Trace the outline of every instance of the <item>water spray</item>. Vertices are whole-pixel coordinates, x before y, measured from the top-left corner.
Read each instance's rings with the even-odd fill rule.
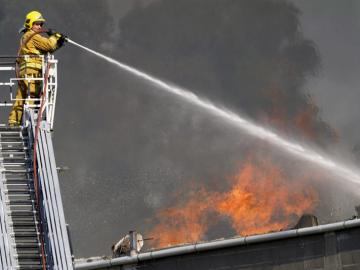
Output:
[[[229,110],[221,108],[209,101],[202,99],[190,91],[170,83],[168,83],[130,66],[122,63],[114,59],[86,47],[67,38],[68,42],[87,51],[128,72],[135,76],[151,83],[160,89],[166,91],[183,99],[190,103],[202,108],[216,116],[225,120],[229,123],[243,131],[253,136],[266,141],[299,158],[316,164],[342,178],[360,185],[360,173],[342,164],[335,162],[330,158],[302,145],[291,141],[280,136],[274,132],[258,125]]]

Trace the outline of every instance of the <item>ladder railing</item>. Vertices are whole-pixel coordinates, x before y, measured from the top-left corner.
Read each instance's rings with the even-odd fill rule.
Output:
[[[47,264],[53,267],[49,269],[69,269],[73,269],[72,255],[67,227],[65,219],[56,164],[51,136],[49,123],[41,120],[38,132],[38,140],[36,149],[37,153],[37,170],[39,182],[38,184],[39,188],[40,204],[40,215],[42,222],[47,260]],[[24,121],[29,124],[27,126],[31,148],[33,148],[36,124],[36,115],[33,109],[25,108]]]
[[[53,130],[56,104],[57,90],[57,61],[52,54],[46,55],[36,55],[37,58],[41,58],[42,64],[42,76],[38,78],[28,77],[25,73],[24,78],[17,74],[17,61],[22,58],[30,58],[35,56],[30,55],[14,56],[0,56],[0,68],[1,78],[8,77],[7,81],[1,82],[0,80],[0,107],[11,107],[17,99],[16,98],[16,92],[18,87],[18,83],[22,81],[41,81],[41,85],[44,86],[45,79],[47,80],[46,89],[41,88],[44,93],[45,91],[45,102],[44,106],[45,114],[44,120],[48,123],[50,129]],[[24,107],[27,108],[39,109],[41,100],[41,94],[39,98],[31,98],[28,92],[26,99],[23,99],[26,103]],[[4,92],[2,88],[8,88],[8,95],[4,97]],[[29,101],[31,101],[31,105]]]

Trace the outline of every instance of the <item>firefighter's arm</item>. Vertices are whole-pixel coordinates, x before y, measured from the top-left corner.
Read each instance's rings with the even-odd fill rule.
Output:
[[[54,35],[53,35],[48,38],[44,37],[39,34],[36,34],[33,38],[33,40],[32,40],[35,47],[39,50],[46,52],[51,52],[55,51],[58,47],[57,44],[58,38]]]

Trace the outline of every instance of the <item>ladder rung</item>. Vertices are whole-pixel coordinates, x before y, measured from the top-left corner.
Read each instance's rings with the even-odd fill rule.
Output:
[[[4,191],[6,194],[7,192],[10,193],[14,194],[22,191],[23,191],[23,190],[13,189],[11,189],[5,188]],[[34,191],[34,189],[29,187],[29,185],[24,191],[27,193],[33,193]]]
[[[42,265],[36,266],[24,266],[21,265],[15,269],[18,270],[41,270],[43,269]]]
[[[8,145],[14,144],[19,145],[17,144],[22,144],[22,145],[24,144],[23,140],[19,139],[21,140],[6,141],[0,139],[0,144],[10,144]]]
[[[22,221],[9,222],[10,226],[14,227],[12,228],[23,227],[29,227],[34,226],[38,224],[38,222],[33,219],[34,220]]]
[[[13,199],[22,199],[26,198],[26,200],[30,200],[31,199],[31,195],[30,193],[24,194],[14,193],[16,194],[10,194],[8,195],[9,197],[10,202]]]
[[[18,181],[14,183],[11,183],[5,182],[5,184],[9,190],[10,187],[15,187],[13,188],[20,187],[24,187],[29,188],[29,184],[28,180],[27,182],[20,183],[22,182]]]
[[[14,256],[18,258],[18,260],[20,260],[24,261],[40,259],[41,257],[40,253],[38,252],[36,253],[28,253],[18,254]]]
[[[31,159],[27,158],[26,153],[24,152],[16,152],[18,153],[12,152],[2,152],[0,156],[4,161],[8,159],[11,160],[17,159],[25,161],[28,163],[32,162],[31,161]]]
[[[14,181],[18,180],[23,181],[25,180],[30,181],[32,177],[32,175],[31,174],[27,174],[23,173],[24,174],[7,174],[5,177],[6,181],[12,180]]]
[[[8,189],[12,187],[16,188],[19,187],[24,187],[29,188],[29,182],[27,181],[21,182],[18,180],[19,181],[8,183],[9,182],[5,182],[5,186],[6,185]]]
[[[31,214],[27,215],[19,215],[11,216],[13,222],[9,224],[11,224],[14,227],[20,227],[25,225],[27,226],[31,226],[31,224],[37,224],[38,222],[35,215],[30,215]]]
[[[35,225],[34,227],[26,226],[28,227],[17,227],[16,229],[14,228],[13,232],[16,234],[26,233],[30,234],[31,233],[36,233],[36,229]]]
[[[27,200],[16,199],[16,200],[9,201],[11,200],[9,200],[5,201],[6,204],[10,206],[15,205],[27,204],[31,205],[30,204],[32,205],[34,202],[35,201],[31,199]]]
[[[1,146],[0,144],[0,150],[5,151],[5,152],[8,151],[12,151],[21,152],[29,150],[29,148],[27,147],[18,147],[20,146],[14,147],[9,147]]]
[[[6,213],[10,216],[15,217],[30,217],[28,216],[33,217],[36,213],[36,211],[19,210],[13,210]]]
[[[18,249],[19,248],[24,249],[33,248],[37,248],[41,245],[40,244],[39,242],[35,243],[30,243],[26,242],[24,243],[14,243],[12,246]]]
[[[9,137],[1,136],[0,136],[0,144],[14,144],[12,143],[19,144],[23,144],[27,141],[20,137],[8,136]]]
[[[19,136],[21,135],[21,131],[20,130],[16,131],[17,130],[2,131],[0,126],[0,133],[1,137],[3,135],[19,135]]]
[[[26,174],[22,175],[16,174],[18,175],[7,175],[6,177],[6,181],[4,182],[8,182],[23,181],[27,181],[31,183],[32,181],[32,175],[29,174],[25,175]]]
[[[15,241],[18,243],[23,244],[37,244],[38,242],[38,241],[37,237],[16,237]]]
[[[41,261],[40,260],[38,261],[29,261],[19,262],[20,270],[25,270],[25,269],[27,270],[42,269]],[[30,267],[32,268],[29,268]],[[39,267],[41,268],[38,268]]]
[[[40,263],[35,262],[31,264],[29,262],[25,262],[19,261],[19,266],[15,269],[18,270],[42,270],[43,268],[42,264]],[[40,259],[39,261],[41,261]]]
[[[33,170],[31,169],[25,169],[19,170],[21,169],[16,170],[14,169],[10,170],[6,169],[2,172],[9,173],[26,173],[33,172]]]
[[[10,205],[10,212],[21,210],[28,211],[32,211],[33,209],[33,205],[31,204],[26,205],[22,204],[23,205]]]
[[[14,157],[15,155],[19,156],[24,157],[27,155],[27,152],[22,149],[2,149],[1,152],[1,157],[8,157],[6,156]]]
[[[41,234],[39,234],[39,233],[35,231],[36,232],[32,231],[18,231],[10,233],[11,236],[20,237],[36,237]]]
[[[21,127],[15,127],[5,126],[7,127],[2,126],[0,127],[0,131],[1,133],[12,132],[19,132],[21,131]]]
[[[23,248],[17,247],[16,250],[17,248],[17,253],[18,255],[23,254],[39,254],[39,250],[38,245],[37,247]]]

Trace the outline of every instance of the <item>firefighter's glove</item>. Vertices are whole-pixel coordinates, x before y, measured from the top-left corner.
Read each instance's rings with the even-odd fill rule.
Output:
[[[57,33],[52,29],[48,29],[46,33],[47,34],[50,36],[54,35]]]
[[[67,38],[64,34],[56,33],[55,35],[57,39],[57,44],[58,48],[62,47],[63,46],[65,41],[68,41],[66,40]]]

